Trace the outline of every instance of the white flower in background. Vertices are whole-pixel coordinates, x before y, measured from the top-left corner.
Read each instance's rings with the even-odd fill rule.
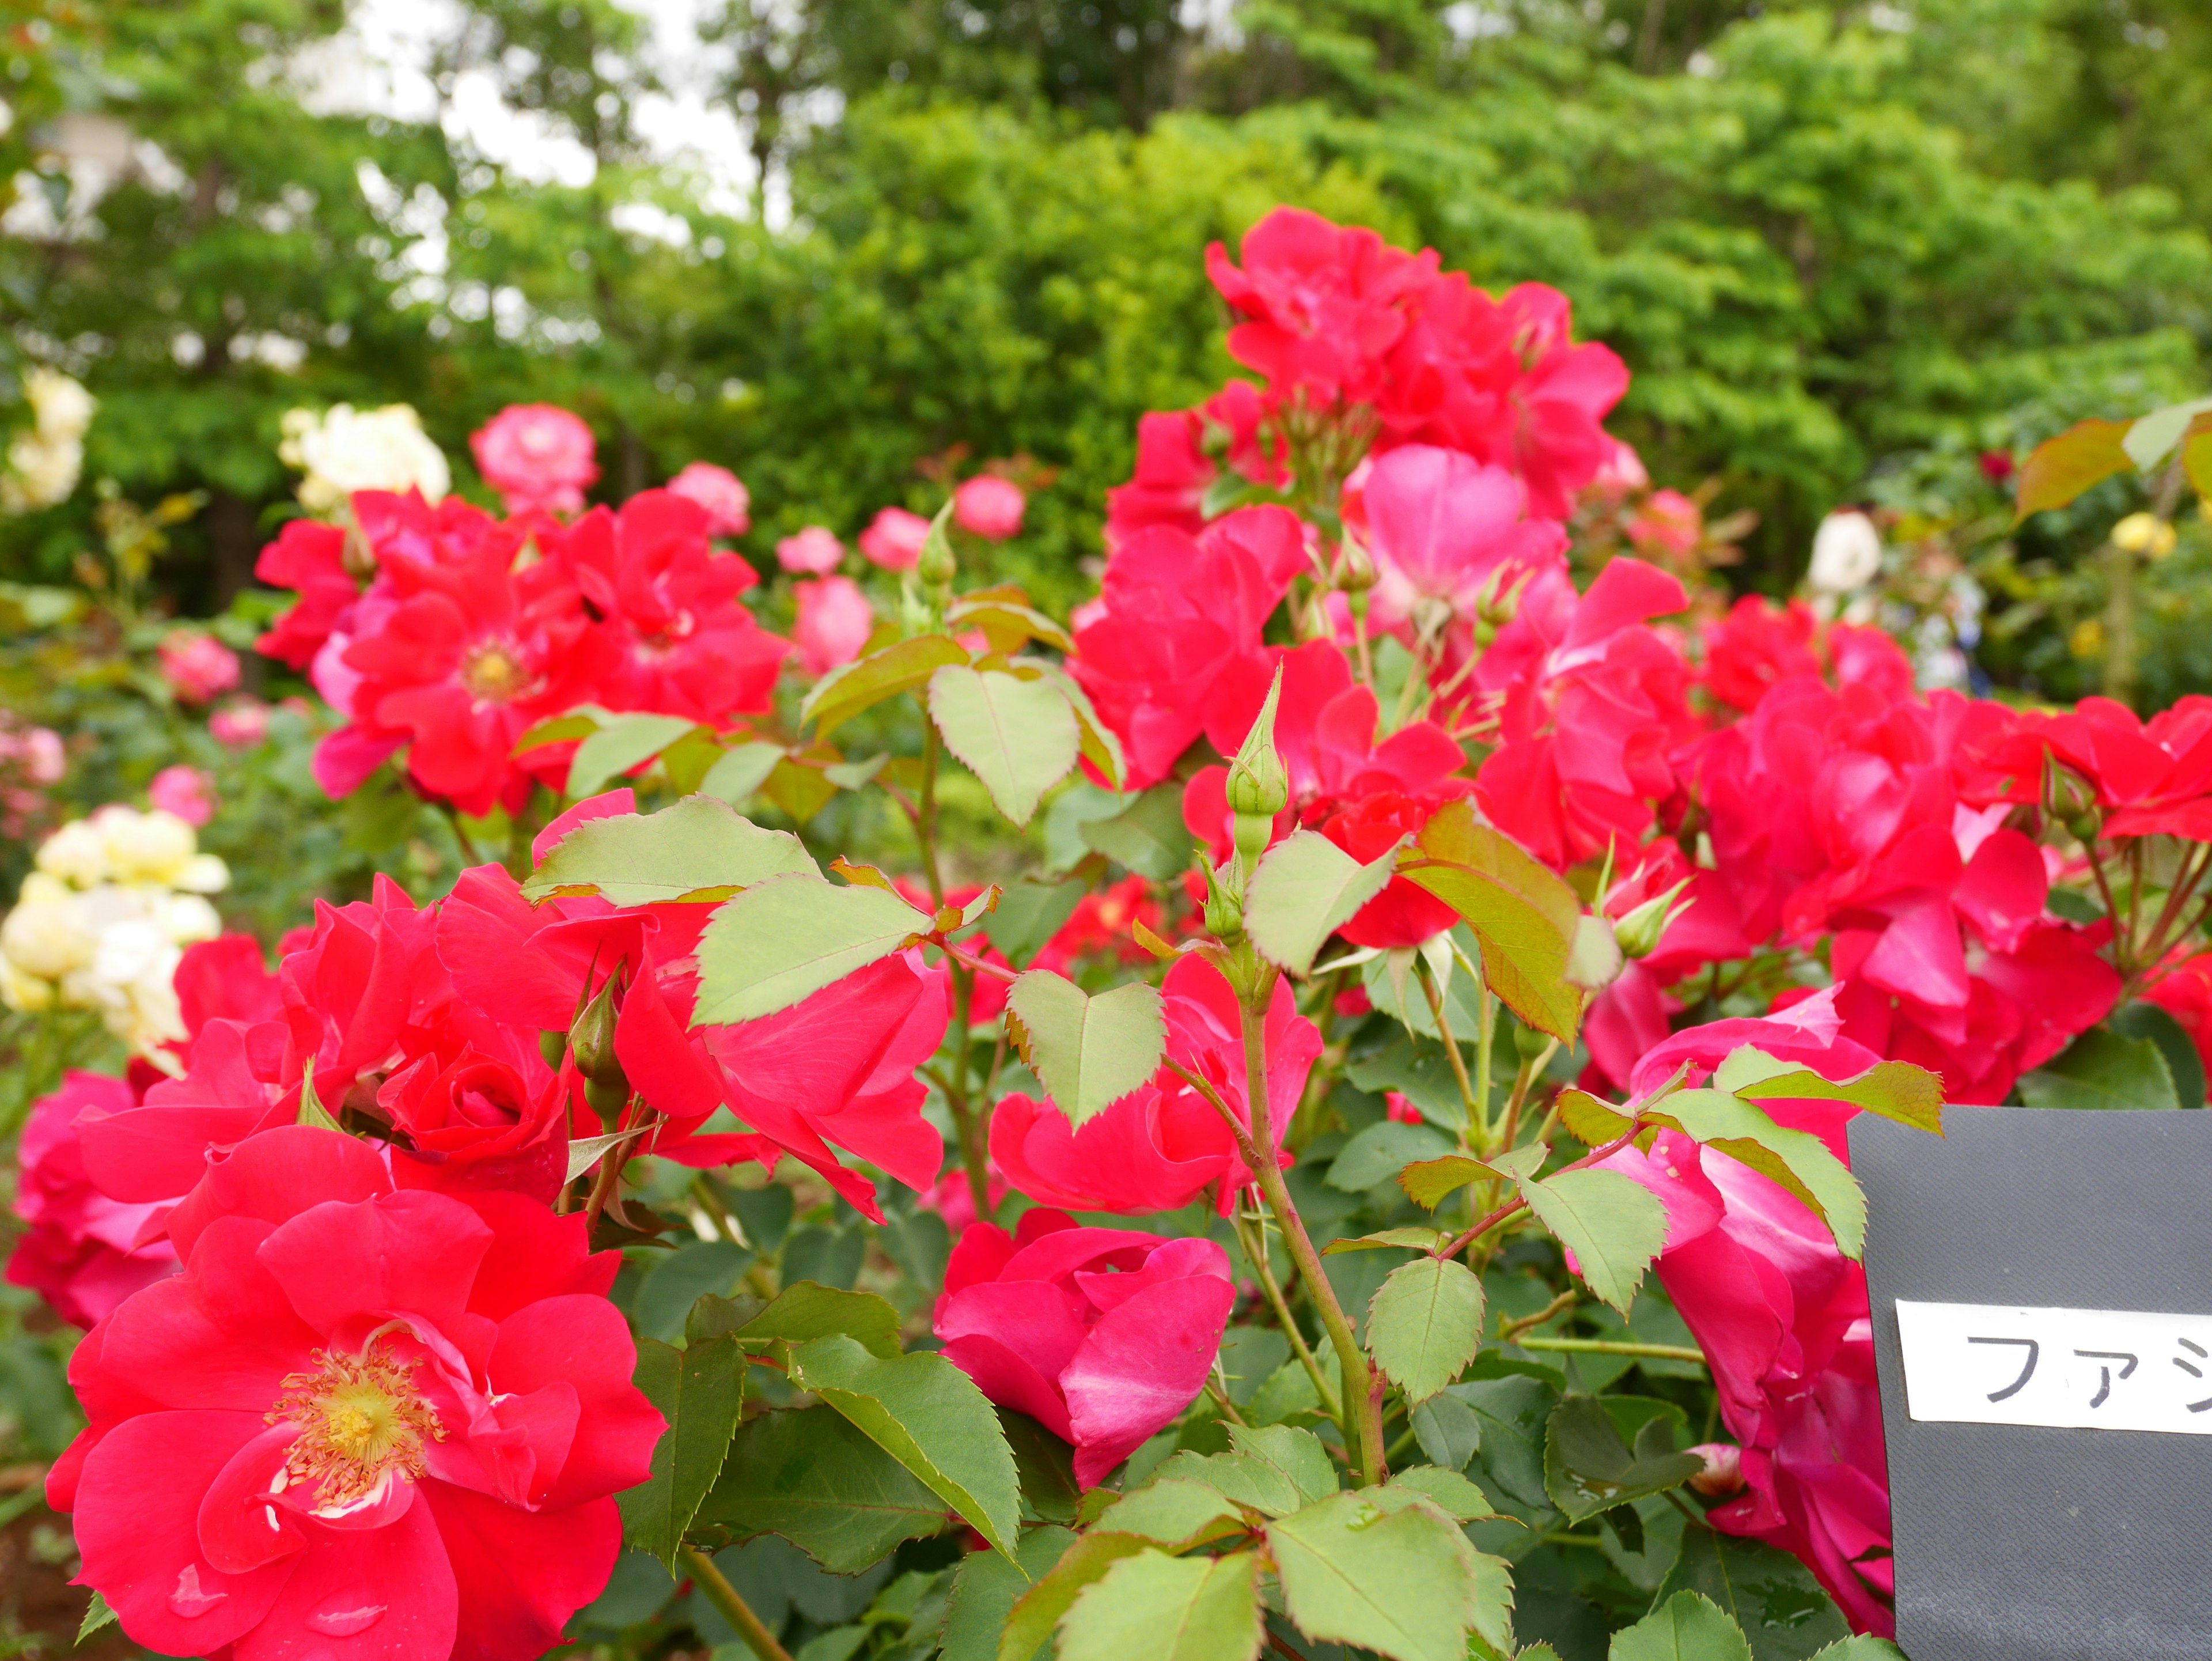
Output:
[[[353,492],[368,489],[400,493],[417,489],[427,501],[435,502],[451,490],[451,472],[447,459],[422,429],[418,414],[404,403],[362,411],[341,403],[320,416],[306,409],[293,410],[283,417],[280,459],[306,474],[296,491],[301,503],[312,513],[332,516],[343,511]]]
[[[1883,551],[1881,537],[1870,517],[1856,508],[1833,511],[1822,520],[1816,532],[1808,576],[1808,585],[1819,594],[1840,595],[1865,586],[1880,572]]]
[[[97,403],[80,383],[57,370],[41,365],[27,371],[22,379],[23,393],[33,416],[31,428],[16,435],[7,448],[5,470],[0,472],[0,509],[15,514],[40,510],[64,501],[73,492],[82,472],[83,441]]]
[[[173,977],[185,946],[219,936],[222,921],[205,896],[227,885],[228,872],[219,857],[199,852],[193,827],[174,814],[114,805],[58,830],[38,850],[13,910],[0,923],[0,1002],[24,1013],[69,1007],[98,1011],[110,1031],[139,1054],[159,1061],[161,1047],[184,1035]]]

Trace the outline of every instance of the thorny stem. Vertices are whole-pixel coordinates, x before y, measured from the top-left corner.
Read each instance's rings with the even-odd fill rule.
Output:
[[[1246,1223],[1241,1214],[1231,1220],[1248,1262],[1252,1266],[1283,1332],[1316,1388],[1317,1396],[1332,1419],[1341,1419],[1341,1409],[1334,1386],[1329,1383],[1289,1309],[1286,1299],[1273,1272],[1266,1250],[1264,1222],[1260,1223],[1248,1234]]]
[[[1165,1064],[1212,1105],[1227,1126],[1284,1238],[1285,1244],[1306,1284],[1306,1291],[1337,1354],[1341,1378],[1340,1422],[1347,1416],[1355,1421],[1344,1426],[1347,1446],[1356,1444],[1362,1486],[1381,1482],[1387,1475],[1381,1437],[1379,1405],[1369,1396],[1371,1372],[1303,1224],[1274,1159],[1261,1153],[1246,1124],[1209,1082],[1170,1059]],[[1267,1104],[1263,1029],[1249,1007],[1254,999],[1247,1001],[1243,1019],[1248,1098],[1260,1104],[1263,1121],[1270,1116]],[[1272,1153],[1273,1129],[1264,1126]]]
[[[1438,1248],[1434,1255],[1439,1258],[1447,1260],[1455,1256],[1480,1237],[1527,1208],[1526,1200],[1516,1197],[1495,1209],[1480,1219],[1444,1246]]]
[[[792,1661],[788,1652],[705,1553],[694,1546],[682,1547],[680,1555],[696,1585],[762,1661]]]
[[[1019,977],[1015,971],[964,953],[957,948],[940,940],[933,940],[930,943],[944,952],[951,961],[975,972],[988,974],[1011,983]]]

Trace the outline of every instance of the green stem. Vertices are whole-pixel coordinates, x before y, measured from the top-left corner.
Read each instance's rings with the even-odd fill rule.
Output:
[[[1491,1092],[1495,1020],[1488,986],[1477,977],[1477,1007],[1480,1027],[1477,1041],[1477,1088],[1480,1126],[1487,1145],[1490,1132],[1487,1109]]]
[[[1232,1220],[1249,1265],[1252,1265],[1284,1334],[1315,1387],[1318,1397],[1331,1418],[1341,1420],[1342,1413],[1334,1389],[1327,1378],[1291,1313],[1267,1256],[1264,1222],[1251,1232],[1258,1236],[1256,1241],[1249,1235],[1244,1220],[1239,1215]]]
[[[1703,1352],[1693,1348],[1611,1340],[1538,1337],[1517,1339],[1518,1345],[1524,1349],[1682,1361],[1707,1366]]]
[[[1449,1024],[1435,977],[1425,972],[1426,964],[1419,965],[1415,972],[1427,1000],[1463,1103],[1465,1123],[1462,1139],[1462,1146],[1471,1146],[1471,1139],[1479,1132],[1486,1130],[1486,1077],[1479,1096],[1476,1085],[1470,1080],[1458,1043]],[[1486,1068],[1487,1046],[1478,1049]]]
[[[924,720],[923,773],[916,823],[916,830],[927,886],[935,903],[940,906],[944,904],[944,891],[935,845],[936,814],[935,787],[940,745],[934,722]]]
[[[696,1585],[762,1661],[792,1661],[789,1653],[750,1608],[707,1554],[688,1544],[681,1548],[680,1556]]]
[[[1388,1475],[1374,1376],[1297,1212],[1273,1154],[1276,1147],[1266,1065],[1264,1025],[1277,976],[1271,967],[1254,976],[1253,983],[1242,1000],[1247,1097],[1258,1135],[1258,1147],[1249,1131],[1243,1133],[1248,1164],[1280,1229],[1286,1246],[1306,1283],[1307,1293],[1337,1354],[1341,1378],[1341,1401],[1345,1413],[1356,1421],[1348,1428],[1347,1443],[1356,1440],[1362,1486],[1383,1482]],[[1235,1114],[1228,1115],[1235,1131]]]

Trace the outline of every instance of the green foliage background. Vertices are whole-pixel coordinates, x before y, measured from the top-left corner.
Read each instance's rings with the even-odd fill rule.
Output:
[[[600,432],[607,492],[624,495],[701,456],[735,467],[756,493],[755,554],[808,521],[852,535],[887,501],[930,508],[938,488],[915,464],[963,443],[973,460],[1024,453],[1056,470],[1010,570],[1062,605],[1080,593],[1106,486],[1127,474],[1137,414],[1199,399],[1231,371],[1199,254],[1285,200],[1431,246],[1492,287],[1541,279],[1571,295],[1581,330],[1621,350],[1637,379],[1617,425],[1668,483],[1722,479],[1718,505],[1764,514],[1741,583],[1778,592],[1796,579],[1814,520],[1901,452],[2034,438],[2080,414],[2126,414],[2199,389],[2212,266],[2212,149],[2184,141],[2212,119],[2212,23],[2184,0],[1928,0],[1913,7],[1611,0],[1602,4],[1249,0],[1202,36],[1161,0],[1004,0],[945,8],[921,0],[708,8],[708,33],[736,55],[721,91],[746,120],[788,223],[710,211],[696,183],[654,164],[637,131],[640,103],[656,89],[639,19],[603,0],[482,0],[432,66],[446,91],[471,67],[591,154],[597,172],[580,189],[529,183],[426,123],[310,113],[284,69],[343,24],[342,4],[263,0],[44,3],[6,44],[13,119],[0,159],[69,215],[68,177],[52,154],[58,122],[100,112],[126,122],[141,159],[64,240],[11,237],[0,248],[0,350],[62,362],[103,399],[76,502],[0,530],[0,575],[65,573],[101,479],[137,500],[201,487],[210,502],[177,537],[167,584],[185,611],[210,611],[236,590],[291,484],[274,456],[281,415],[298,404],[414,402],[466,477],[465,434],[506,401],[542,398],[579,408]],[[640,204],[659,210],[673,238],[641,233]],[[267,362],[275,338],[305,350],[295,368]]]

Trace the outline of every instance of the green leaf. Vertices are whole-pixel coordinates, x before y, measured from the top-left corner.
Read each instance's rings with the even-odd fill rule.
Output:
[[[117,1613],[107,1603],[103,1595],[96,1590],[91,1593],[90,1601],[74,1641],[80,1646],[91,1635],[118,1620]]]
[[[1449,1140],[1431,1126],[1403,1123],[1387,1119],[1362,1129],[1338,1154],[1328,1174],[1328,1185],[1346,1192],[1364,1192],[1398,1175],[1410,1163],[1432,1160],[1451,1147]]]
[[[674,1573],[677,1553],[700,1505],[719,1476],[741,1415],[746,1361],[733,1337],[717,1337],[680,1350],[651,1337],[640,1336],[634,1381],[669,1424],[654,1449],[648,1482],[617,1494],[626,1543],[660,1559]]]
[[[1217,1559],[1176,1558],[1150,1551],[1117,1562],[1097,1583],[1083,1591],[1060,1624],[1059,1661],[1253,1661],[1263,1640],[1256,1554],[1243,1552]]]
[[[740,1342],[752,1346],[776,1342],[797,1344],[834,1335],[849,1335],[878,1358],[890,1359],[901,1354],[898,1313],[888,1301],[872,1293],[848,1291],[803,1281],[786,1287],[772,1302],[732,1330]]]
[[[1641,1110],[1643,1121],[1669,1126],[1741,1161],[1784,1186],[1826,1221],[1842,1253],[1856,1261],[1863,1246],[1866,1213],[1863,1196],[1851,1173],[1817,1136],[1779,1126],[1758,1105],[1722,1091],[1707,1088],[1677,1092]]]
[[[1362,1250],[1384,1249],[1406,1249],[1431,1252],[1447,1237],[1437,1228],[1420,1226],[1401,1226],[1354,1238],[1341,1238],[1330,1242],[1322,1250],[1323,1256]]]
[[[1479,1421],[1480,1435],[1480,1461],[1473,1471],[1487,1490],[1533,1506],[1551,1506],[1545,1473],[1547,1419],[1559,1399],[1557,1390],[1540,1378],[1521,1375],[1474,1378],[1449,1387],[1446,1394],[1470,1407]]]
[[[1027,879],[1011,881],[1003,891],[998,907],[983,922],[985,936],[1009,962],[1020,966],[1066,924],[1089,891],[1086,883],[1073,879],[1052,885]]]
[[[1268,1526],[1267,1532],[1287,1610],[1299,1630],[1310,1639],[1357,1646],[1397,1661],[1465,1661],[1468,1634],[1483,1612],[1478,1555],[1455,1523],[1423,1500],[1386,1512],[1370,1494],[1340,1494]]]
[[[787,757],[783,746],[763,741],[751,741],[730,748],[711,764],[699,783],[697,794],[722,800],[736,807],[756,794]]]
[[[818,682],[800,703],[800,721],[812,723],[817,735],[824,736],[846,720],[881,702],[906,691],[920,691],[939,667],[968,664],[968,651],[945,634],[927,634],[900,641],[836,669]]]
[[[793,873],[760,882],[724,903],[710,919],[698,945],[699,989],[691,1024],[694,1027],[744,1021],[787,1008],[847,975],[902,949],[930,929],[932,919],[894,893],[867,885],[836,886],[817,876]]]
[[[1112,1504],[1093,1525],[1101,1530],[1136,1536],[1175,1553],[1244,1530],[1244,1513],[1221,1491],[1206,1484],[1186,1479],[1159,1479]]]
[[[343,1125],[323,1106],[313,1084],[313,1056],[308,1056],[305,1061],[295,1123],[344,1134]]]
[[[2150,472],[2168,457],[2199,416],[2212,409],[2212,399],[2201,399],[2154,410],[2132,422],[2121,445],[2128,458],[2140,472]]]
[[[1703,1469],[1702,1457],[1673,1451],[1671,1429],[1663,1413],[1644,1422],[1632,1451],[1602,1401],[1578,1395],[1561,1401],[1548,1420],[1545,1461],[1546,1489],[1553,1503],[1573,1522],[1580,1522],[1620,1505],[1676,1487]]]
[[[1848,1080],[1834,1082],[1807,1069],[1790,1069],[1737,1085],[1724,1080],[1717,1073],[1714,1085],[1750,1100],[1824,1099],[1844,1101],[1895,1121],[1940,1135],[1943,1086],[1939,1075],[1906,1062],[1885,1061]]]
[[[1232,1452],[1204,1456],[1190,1451],[1177,1452],[1158,1469],[1156,1481],[1188,1481],[1210,1487],[1241,1506],[1273,1518],[1288,1515],[1339,1489],[1336,1470],[1322,1445],[1309,1433],[1284,1426],[1255,1428],[1231,1426]]]
[[[1867,1634],[1857,1634],[1818,1651],[1812,1661],[1906,1661],[1902,1651],[1890,1640]]]
[[[951,1518],[949,1506],[883,1449],[836,1411],[827,1406],[765,1413],[744,1424],[736,1433],[720,1476],[701,1508],[698,1521],[729,1528],[739,1540],[767,1534],[781,1535],[832,1573],[854,1574],[877,1562],[904,1539],[938,1534]]]
[[[1452,907],[1474,934],[1480,946],[1484,982],[1526,1025],[1571,1045],[1582,1012],[1582,993],[1564,977],[1581,906],[1571,887],[1501,833],[1475,819],[1473,808],[1464,800],[1449,804],[1433,817],[1417,840],[1416,852],[1425,863],[1410,864],[1401,873]]]
[[[1068,1529],[1045,1526],[1024,1534],[1013,1562],[994,1552],[970,1552],[962,1559],[952,1580],[940,1642],[943,1661],[995,1661],[1000,1652],[1000,1641],[1015,1604],[1060,1558],[1077,1538]]]
[[[603,722],[617,719],[614,713],[595,704],[586,704],[541,722],[525,731],[514,745],[509,755],[518,757],[532,750],[574,739],[580,739],[595,732]]]
[[[2150,1037],[2125,1037],[2103,1026],[2082,1033],[2066,1050],[2039,1068],[2021,1076],[2017,1084],[2023,1104],[2031,1108],[2079,1110],[2169,1110],[2179,1108],[2179,1099],[2172,1072],[2157,1043]]]
[[[757,827],[722,801],[704,795],[686,798],[651,815],[622,814],[586,822],[567,834],[522,885],[524,897],[534,902],[556,895],[599,894],[617,906],[719,897],[774,878],[795,874],[818,879],[818,869],[796,836]]]
[[[2165,1059],[2174,1085],[2177,1104],[2183,1110],[2202,1109],[2207,1103],[2206,1076],[2203,1061],[2190,1035],[2166,1008],[2140,999],[2113,1013],[2106,1023],[2113,1031],[2126,1038],[2154,1042]]]
[[[1170,881],[1189,865],[1194,842],[1183,819],[1180,786],[1157,786],[1142,793],[1129,807],[1113,818],[1086,821],[1079,829],[1082,842],[1125,867],[1156,881]]]
[[[1631,1116],[1585,1092],[1571,1087],[1561,1091],[1557,1099],[1563,1125],[1580,1141],[1594,1149],[1607,1146],[1628,1132],[1634,1122]]]
[[[1607,1661],[1752,1661],[1752,1651],[1744,1634],[1731,1617],[1710,1599],[1695,1591],[1678,1591],[1638,1622],[1613,1634]]]
[[[1243,921],[1246,933],[1263,957],[1294,975],[1305,975],[1327,939],[1387,886],[1395,868],[1395,848],[1364,866],[1317,832],[1301,830],[1267,851],[1252,875],[1244,901]]]
[[[1119,1561],[1153,1550],[1149,1542],[1133,1536],[1096,1531],[1084,1535],[1035,1585],[1016,1601],[1000,1640],[996,1661],[1031,1661],[1051,1637],[1054,1627],[1084,1590],[1098,1581]]]
[[[1753,1661],[1801,1661],[1847,1637],[1849,1624],[1809,1571],[1795,1556],[1762,1542],[1722,1535],[1698,1523],[1684,1527],[1678,1555],[1656,1597],[1661,1603],[1683,1590],[1697,1591],[1720,1606],[1749,1639]]]
[[[1539,1221],[1575,1256],[1581,1278],[1599,1299],[1625,1314],[1650,1262],[1666,1245],[1668,1226],[1664,1207],[1646,1188],[1619,1172],[1593,1169],[1569,1169],[1546,1179],[1522,1180],[1519,1190]]]
[[[1164,1003],[1157,989],[1139,981],[1092,995],[1063,977],[1046,970],[1030,970],[1015,980],[1006,1002],[1018,1049],[1061,1112],[1079,1129],[1114,1103],[1140,1087],[1158,1071],[1165,1048]]]
[[[1015,667],[1026,678],[1042,678],[1056,687],[1068,703],[1078,721],[1081,753],[1118,793],[1127,776],[1127,759],[1118,734],[1101,719],[1087,693],[1075,679],[1057,665],[1033,659],[1016,660]]]
[[[2089,488],[2131,466],[2124,443],[2133,423],[2089,418],[2037,446],[2021,466],[2015,485],[2015,525],[2038,512],[2068,506]]]
[[[1391,1477],[1388,1487],[1416,1494],[1433,1504],[1449,1516],[1462,1523],[1492,1518],[1498,1515],[1481,1489],[1457,1469],[1449,1469],[1435,1465],[1419,1465],[1398,1472]]]
[[[571,800],[585,799],[597,793],[611,780],[646,762],[693,730],[698,724],[686,718],[663,715],[638,714],[622,715],[585,737],[572,757],[564,792]]]
[[[572,1140],[568,1144],[566,1165],[567,1181],[571,1182],[592,1170],[609,1151],[636,1138],[653,1128],[647,1124],[628,1130],[590,1138]]]
[[[1001,1430],[1015,1458],[1021,1496],[1029,1507],[1046,1521],[1065,1523],[1077,1518],[1084,1494],[1073,1477],[1072,1447],[1030,1416],[1006,1407],[997,1409]]]
[[[1048,680],[1025,680],[1010,673],[949,664],[936,670],[929,680],[928,710],[949,750],[982,781],[1000,811],[1017,825],[1027,826],[1044,791],[1074,767],[1081,747],[1076,717],[1065,696]]]
[[[1019,1522],[1019,1490],[1015,1463],[991,1405],[967,1375],[939,1355],[926,1352],[879,1359],[851,1337],[837,1335],[811,1340],[791,1351],[789,1378],[794,1387],[811,1390],[851,1421],[947,1502],[994,1548],[1010,1555]]]
[[[1401,1390],[1409,1405],[1429,1398],[1455,1379],[1481,1346],[1485,1298],[1480,1279],[1462,1262],[1425,1256],[1401,1265],[1384,1281],[1370,1302],[1366,1325],[1368,1347],[1385,1374]]]
[[[1547,1145],[1537,1141],[1505,1151],[1483,1161],[1456,1153],[1407,1165],[1398,1175],[1399,1184],[1408,1196],[1431,1211],[1450,1193],[1477,1180],[1495,1177],[1518,1180],[1540,1170],[1550,1153]]]
[[[1434,1468],[1462,1473],[1481,1447],[1481,1420],[1467,1402],[1447,1390],[1415,1407],[1409,1419],[1422,1452],[1434,1463]]]

